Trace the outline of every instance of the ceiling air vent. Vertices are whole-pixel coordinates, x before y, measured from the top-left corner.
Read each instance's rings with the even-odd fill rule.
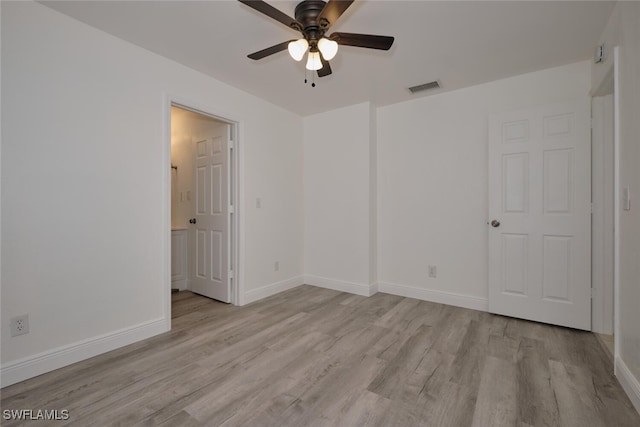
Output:
[[[436,81],[432,81],[432,82],[427,83],[411,87],[409,87],[409,91],[414,94],[418,92],[440,88],[440,84]]]

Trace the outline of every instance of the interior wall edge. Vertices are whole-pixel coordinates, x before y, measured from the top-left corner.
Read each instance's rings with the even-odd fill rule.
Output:
[[[622,358],[616,356],[615,363],[615,374],[619,382],[627,394],[638,413],[640,413],[640,382],[635,377]]]

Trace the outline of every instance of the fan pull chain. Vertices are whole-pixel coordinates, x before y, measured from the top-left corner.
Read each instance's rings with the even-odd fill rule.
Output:
[[[311,86],[315,88],[316,87],[315,80],[315,72],[312,71],[312,81]],[[304,83],[307,84],[308,82],[307,70],[305,66],[305,76]]]

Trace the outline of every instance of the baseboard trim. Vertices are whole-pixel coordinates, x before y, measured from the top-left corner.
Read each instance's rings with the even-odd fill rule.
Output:
[[[345,292],[369,297],[378,291],[378,284],[368,284],[352,282],[328,278],[309,275],[304,275],[304,283],[309,285]]]
[[[390,283],[380,282],[378,286],[379,291],[385,293],[401,296],[450,305],[460,307],[483,311],[488,311],[488,299],[438,290],[419,288],[411,286]]]
[[[622,359],[620,357],[616,357],[615,362],[615,374],[619,382],[622,386],[632,403],[638,413],[640,414],[640,382],[633,374]]]
[[[180,290],[185,290],[189,289],[189,284],[187,280],[188,279],[179,279],[181,280],[176,280],[171,282],[171,286],[172,288],[176,288]]]
[[[241,305],[245,305],[262,299],[304,284],[303,276],[297,276],[290,279],[263,286],[262,287],[245,292]]]
[[[5,387],[69,365],[107,352],[168,331],[170,327],[165,317],[130,327],[84,340],[31,356],[7,363],[0,368],[0,386]]]

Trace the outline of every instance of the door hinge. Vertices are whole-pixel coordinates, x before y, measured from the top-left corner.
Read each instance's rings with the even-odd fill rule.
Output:
[[[233,279],[234,277],[234,272],[233,270],[229,270],[228,273],[228,277],[229,279]]]
[[[229,205],[228,210],[229,214],[234,214],[235,212],[235,210],[233,205]]]
[[[228,147],[229,149],[233,149],[235,148],[234,145],[234,141],[232,140],[231,139],[228,143]]]

